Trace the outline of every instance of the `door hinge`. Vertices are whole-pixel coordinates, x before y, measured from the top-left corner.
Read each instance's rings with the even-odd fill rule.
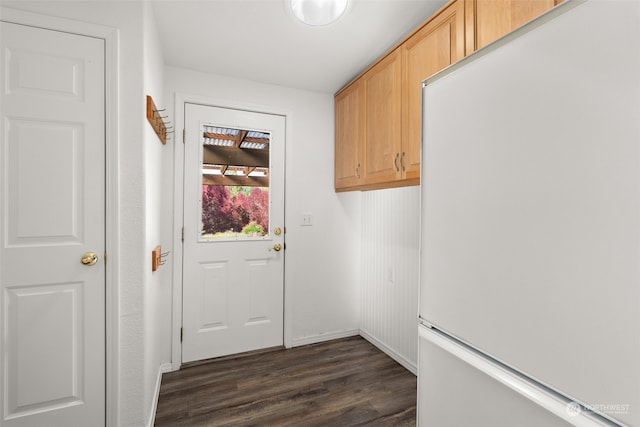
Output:
[[[184,242],[185,235],[185,231],[183,226],[182,228],[181,235],[181,241]]]
[[[183,340],[183,329],[181,326],[180,333],[180,342],[184,341]]]
[[[107,264],[107,254],[108,253],[104,252],[103,260],[105,265]]]
[[[186,131],[187,130],[183,129],[182,135],[183,145],[186,141]]]

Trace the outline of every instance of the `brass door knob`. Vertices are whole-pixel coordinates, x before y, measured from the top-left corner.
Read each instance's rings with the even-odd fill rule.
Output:
[[[280,251],[282,249],[282,245],[280,243],[276,243],[273,247],[273,250],[276,251]]]
[[[84,253],[81,259],[81,263],[88,266],[92,266],[97,263],[98,259],[98,257],[96,253],[92,252],[87,252],[85,253]]]

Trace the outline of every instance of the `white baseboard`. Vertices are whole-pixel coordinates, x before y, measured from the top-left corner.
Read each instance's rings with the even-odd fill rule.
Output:
[[[347,331],[340,331],[327,333],[316,335],[300,338],[296,338],[292,339],[292,347],[302,346],[305,345],[318,343],[347,337],[356,336],[360,334],[360,330],[349,330]]]
[[[417,375],[417,366],[395,351],[380,341],[376,338],[364,331],[360,329],[359,333],[362,337],[378,348],[415,375]]]
[[[172,363],[164,363],[159,366],[154,393],[154,397],[150,414],[149,421],[146,425],[148,427],[153,427],[155,423],[155,419],[160,389],[162,377],[163,373],[172,371]]]

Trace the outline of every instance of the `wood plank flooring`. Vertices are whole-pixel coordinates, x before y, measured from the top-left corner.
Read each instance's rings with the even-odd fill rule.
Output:
[[[416,377],[410,372],[361,337],[352,337],[290,349],[280,349],[267,352],[217,359],[184,367],[180,371],[163,374],[155,426],[357,426],[415,426],[416,408]]]

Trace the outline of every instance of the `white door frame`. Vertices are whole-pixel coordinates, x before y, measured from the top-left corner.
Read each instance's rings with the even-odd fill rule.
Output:
[[[285,231],[287,218],[286,199],[286,172],[288,168],[286,144],[291,140],[291,113],[286,111],[263,105],[253,105],[225,99],[221,99],[189,94],[175,93],[174,114],[176,134],[174,148],[174,240],[173,273],[172,324],[172,370],[180,370],[182,347],[181,336],[182,318],[183,262],[182,228],[184,223],[183,205],[184,201],[184,145],[182,140],[183,136],[185,103],[198,104],[222,108],[227,108],[283,116],[285,117]],[[291,291],[286,282],[286,264],[285,262],[284,282],[284,308],[283,335],[284,345],[287,349],[292,347],[292,318]]]
[[[105,291],[106,359],[106,377],[105,404],[106,426],[117,426],[118,412],[118,345],[119,335],[118,318],[118,263],[119,231],[118,177],[117,173],[119,140],[118,135],[118,42],[119,34],[116,28],[7,8],[0,5],[0,20],[8,22],[103,39],[105,43],[105,180],[106,187],[105,196],[105,246],[109,261],[106,266]]]

